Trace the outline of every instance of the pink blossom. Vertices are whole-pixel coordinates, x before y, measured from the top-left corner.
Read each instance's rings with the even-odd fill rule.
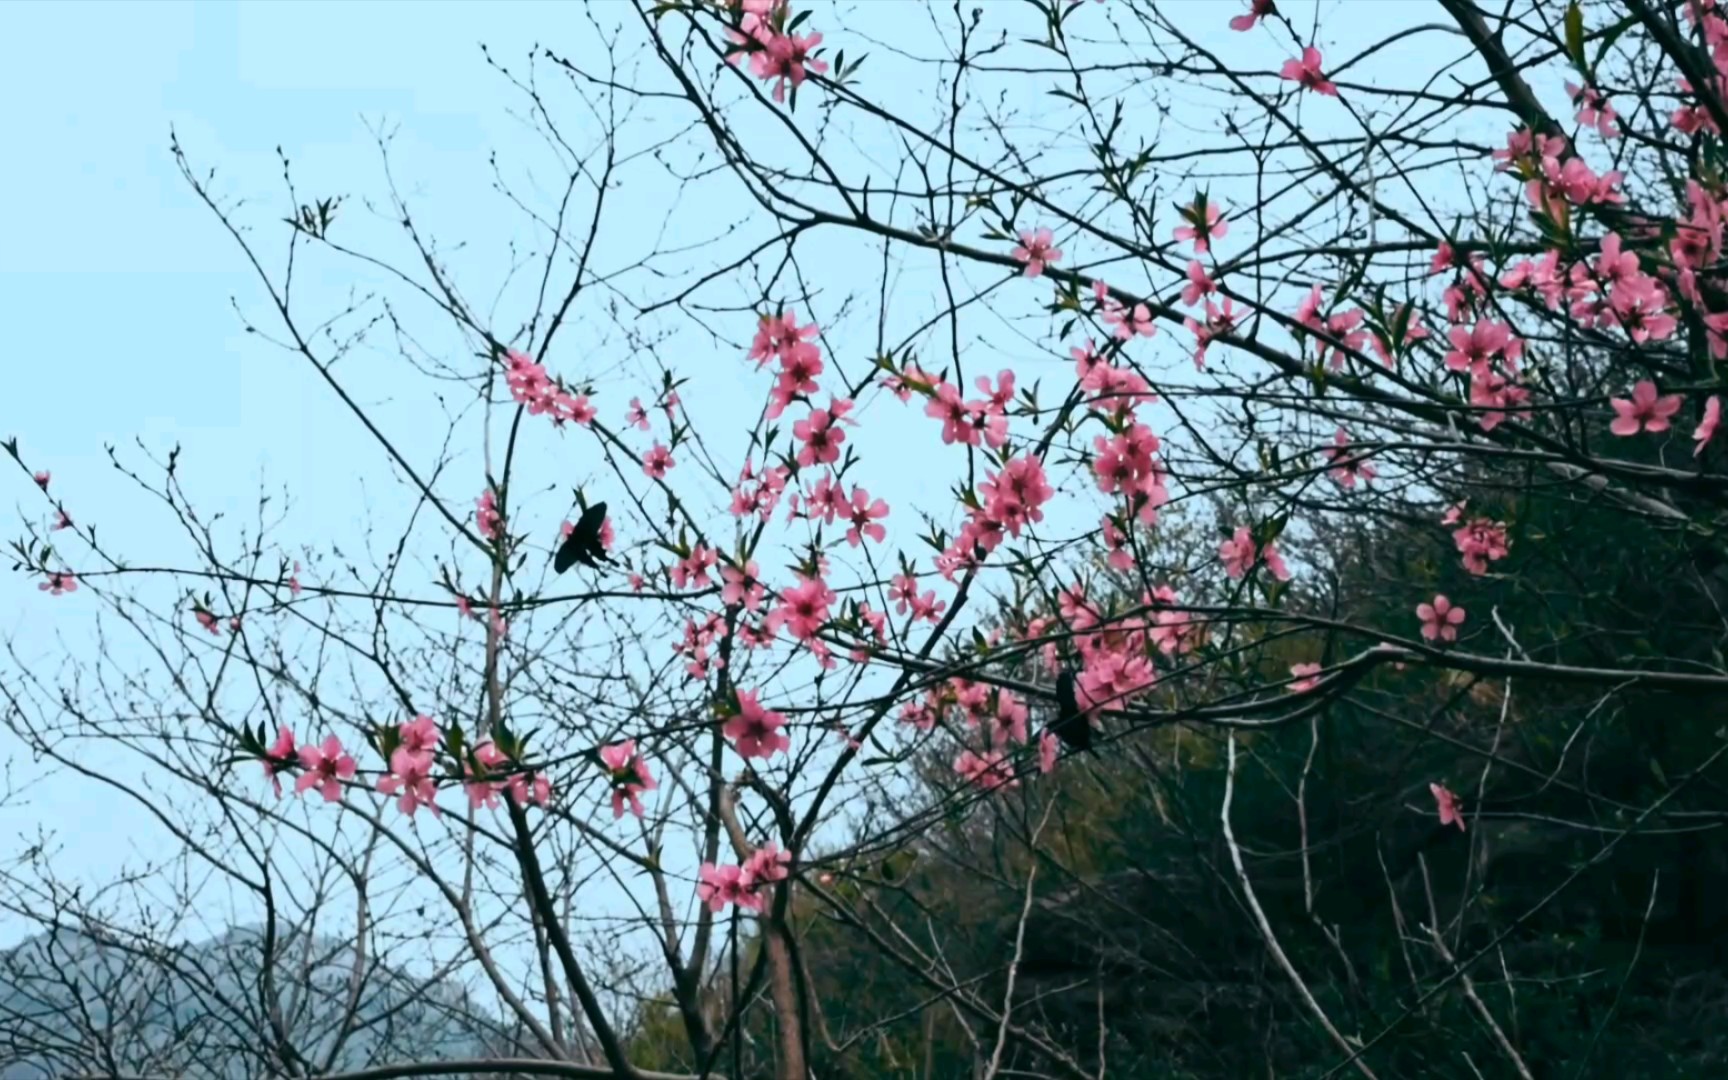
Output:
[[[504,784],[504,789],[508,797],[519,806],[536,805],[544,807],[549,804],[551,795],[549,779],[542,773],[531,773],[517,772],[508,777]]]
[[[34,482],[44,491],[48,489],[51,478],[51,473],[46,470],[34,472],[33,477]]]
[[[429,756],[434,753],[440,744],[442,737],[436,722],[432,717],[422,714],[398,726],[399,745],[417,756]]]
[[[791,852],[779,850],[776,844],[769,842],[756,850],[744,861],[743,870],[753,884],[753,889],[758,890],[767,885],[786,880],[790,874]]]
[[[298,577],[299,572],[301,568],[300,564],[297,560],[293,565],[293,570],[288,580],[288,586],[291,596],[297,597],[301,591],[302,587]]]
[[[1012,257],[1025,264],[1025,277],[1039,277],[1047,266],[1059,262],[1063,256],[1061,250],[1054,247],[1052,231],[1046,227],[1019,233],[1020,244],[1011,251]]]
[[[338,736],[330,735],[319,745],[305,745],[298,748],[299,761],[304,770],[297,780],[295,788],[297,794],[315,788],[328,803],[340,801],[340,782],[352,779],[357,769],[355,760],[344,751]]]
[[[1431,782],[1429,786],[1436,803],[1439,822],[1442,827],[1456,823],[1460,832],[1467,831],[1457,795],[1443,785]]]
[[[698,542],[692,549],[689,555],[681,559],[673,565],[670,576],[674,587],[682,589],[707,588],[711,583],[709,572],[716,564],[718,557],[717,551]]]
[[[464,775],[469,778],[463,784],[473,809],[482,808],[495,809],[497,805],[497,794],[503,785],[485,778],[509,762],[509,758],[489,739],[481,743],[473,750],[474,763],[463,762]]]
[[[1236,315],[1232,298],[1226,297],[1221,308],[1208,299],[1205,304],[1207,318],[1204,324],[1191,317],[1185,319],[1185,326],[1193,332],[1196,338],[1196,349],[1194,353],[1194,361],[1197,370],[1205,370],[1207,348],[1213,340],[1234,331]]]
[[[476,521],[477,529],[483,537],[496,541],[500,536],[502,520],[497,508],[495,491],[489,486],[476,501]]]
[[[646,409],[638,398],[632,397],[626,416],[626,424],[644,431],[650,430],[650,425]]]
[[[781,592],[781,602],[770,615],[769,621],[774,631],[784,625],[797,639],[811,639],[830,618],[830,605],[837,600],[837,596],[821,577],[808,577],[800,575],[798,584]]]
[[[1320,94],[1338,97],[1337,87],[1323,75],[1321,69],[1321,54],[1317,48],[1310,46],[1304,48],[1301,60],[1293,59],[1285,61],[1280,73],[1283,79],[1297,82],[1302,88],[1312,90]]]
[[[1181,300],[1184,305],[1191,307],[1199,303],[1203,298],[1216,292],[1217,286],[1215,281],[1209,277],[1201,263],[1197,259],[1189,261],[1186,271],[1186,281],[1181,292]]]
[[[1060,750],[1059,741],[1053,732],[1047,730],[1041,733],[1038,744],[1039,773],[1047,775],[1055,770]]]
[[[1315,663],[1298,663],[1290,666],[1290,673],[1295,679],[1290,685],[1290,691],[1297,694],[1306,693],[1316,688],[1319,684],[1318,674],[1322,669],[1322,665]]]
[[[1191,206],[1182,207],[1178,210],[1186,222],[1174,230],[1174,238],[1178,241],[1192,241],[1196,254],[1208,254],[1211,241],[1226,236],[1228,229],[1228,222],[1217,205],[1201,193]]]
[[[1701,419],[1692,436],[1696,444],[1692,456],[1698,456],[1715,435],[1721,419],[1721,400],[1719,396],[1713,395],[1707,399]]]
[[[799,466],[809,467],[819,464],[832,464],[838,461],[841,447],[846,437],[844,430],[835,425],[835,416],[827,410],[812,409],[807,417],[793,424],[793,436],[803,444],[797,456]]]
[[[1429,277],[1438,274],[1457,265],[1457,257],[1450,243],[1445,240],[1441,240],[1434,255],[1432,256],[1428,271]]]
[[[909,605],[917,594],[917,579],[910,574],[896,574],[890,581],[889,599],[895,604],[896,613],[904,615],[907,611]]]
[[[1105,323],[1113,328],[1114,336],[1122,340],[1129,340],[1136,336],[1151,337],[1155,335],[1156,329],[1150,308],[1146,303],[1142,302],[1128,308],[1113,303],[1102,311],[1102,317]]]
[[[770,758],[775,754],[790,749],[790,739],[779,730],[785,725],[785,717],[777,711],[762,706],[755,691],[737,691],[739,712],[726,721],[722,728],[722,735],[734,741],[734,746],[740,756]]]
[[[76,591],[78,586],[75,577],[67,572],[48,572],[44,581],[39,584],[38,588],[42,591],[48,591],[50,595],[57,596]]]
[[[1617,415],[1610,425],[1610,432],[1621,437],[1637,435],[1641,432],[1658,433],[1668,430],[1671,419],[1679,410],[1683,400],[1679,394],[1659,396],[1655,383],[1649,380],[1641,380],[1635,384],[1631,399],[1611,399],[1610,404]]]
[[[1489,563],[1506,557],[1509,552],[1509,543],[1505,525],[1485,518],[1474,518],[1453,532],[1454,543],[1461,554],[1464,567],[1471,573],[1479,576],[1487,573]]]
[[[751,69],[756,78],[774,83],[773,98],[776,102],[784,102],[789,84],[794,89],[803,83],[809,71],[821,75],[828,71],[828,63],[809,54],[823,41],[820,32],[807,35],[771,33],[762,49],[751,54]]]
[[[56,507],[56,523],[51,527],[51,531],[56,531],[71,528],[74,524],[71,518],[63,508]]]
[[[729,904],[735,904],[742,908],[759,911],[763,902],[753,891],[753,879],[743,868],[733,865],[719,866],[704,862],[699,869],[698,898],[713,912],[718,913]]]
[[[412,818],[420,806],[428,806],[436,816],[441,812],[436,804],[437,786],[430,774],[433,762],[432,754],[415,754],[405,746],[400,746],[392,753],[389,764],[390,772],[378,780],[377,789],[386,796],[397,796],[398,809]]]
[[[1416,612],[1422,622],[1421,635],[1429,641],[1456,641],[1458,632],[1466,617],[1465,609],[1455,606],[1445,595],[1437,594],[1431,602],[1417,605]]]
[[[1276,13],[1277,9],[1273,0],[1250,0],[1250,7],[1247,13],[1236,15],[1229,20],[1229,25],[1232,30],[1239,31],[1246,31],[1251,30],[1259,19]]]
[[[1232,537],[1220,543],[1220,554],[1227,575],[1234,580],[1245,576],[1257,562],[1263,560],[1275,579],[1286,582],[1292,575],[1272,542],[1261,547],[1257,546],[1248,527],[1239,525]]]
[[[938,599],[933,590],[928,590],[910,601],[909,605],[911,618],[915,621],[923,620],[934,624],[939,622],[942,614],[946,607],[946,602]]]
[[[627,802],[631,812],[640,819],[645,815],[639,796],[641,792],[655,789],[657,785],[644,758],[637,751],[634,739],[602,747],[599,753],[602,764],[606,768],[612,788],[611,801],[615,820],[622,818]]]
[[[1579,124],[1588,128],[1595,128],[1604,139],[1616,138],[1620,134],[1614,109],[1598,91],[1587,86],[1578,86],[1566,80],[1564,87],[1576,110],[1576,118]]]
[[[721,597],[722,603],[729,607],[740,606],[753,613],[758,610],[766,594],[766,589],[759,579],[758,564],[753,560],[749,560],[742,569],[729,562],[720,568],[723,585]]]
[[[954,763],[954,770],[964,781],[974,784],[986,791],[1016,787],[1018,782],[1013,776],[1011,763],[1005,754],[999,751],[986,751],[981,754],[969,749],[961,752]]]
[[[211,612],[198,605],[194,610],[195,619],[203,629],[213,636],[220,636],[221,632],[217,617]]]
[[[657,441],[643,457],[643,470],[646,475],[656,480],[663,479],[669,470],[675,466],[675,462],[669,449]]]
[[[276,739],[266,751],[261,763],[266,776],[271,781],[275,794],[279,798],[282,794],[278,770],[294,761],[297,755],[295,738],[291,729],[285,725],[281,725]]]
[[[1371,461],[1364,457],[1356,457],[1349,454],[1346,449],[1350,444],[1349,435],[1340,427],[1335,430],[1332,448],[1326,450],[1332,464],[1330,474],[1335,483],[1347,490],[1354,489],[1359,478],[1364,483],[1374,480],[1378,471]]]
[[[1480,320],[1471,327],[1454,326],[1447,332],[1452,348],[1445,354],[1444,363],[1448,369],[1456,372],[1485,371],[1491,360],[1505,352],[1514,359],[1522,353],[1521,343],[1516,344],[1508,325],[1490,320]]]
[[[872,500],[866,490],[854,485],[846,510],[849,526],[846,536],[849,545],[856,547],[861,545],[866,537],[880,543],[886,539],[886,529],[879,521],[890,513],[889,505],[880,498]]]

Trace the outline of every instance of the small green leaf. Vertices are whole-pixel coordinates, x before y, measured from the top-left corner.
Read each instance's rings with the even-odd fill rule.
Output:
[[[1581,72],[1588,74],[1584,58],[1583,43],[1584,32],[1582,11],[1580,5],[1575,0],[1568,7],[1564,17],[1564,30],[1567,53]]]

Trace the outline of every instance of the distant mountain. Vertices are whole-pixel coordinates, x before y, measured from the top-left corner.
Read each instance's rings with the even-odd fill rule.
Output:
[[[151,950],[122,939],[106,940],[67,930],[45,932],[0,955],[0,1080],[35,1080],[97,1073],[196,1080],[239,1080],[281,1070],[259,986],[262,928],[241,928],[209,941]],[[513,1053],[504,1026],[457,985],[415,977],[371,955],[366,958],[362,994],[344,1031],[353,974],[353,946],[333,938],[282,938],[274,974],[282,1031],[314,1069],[339,1071],[408,1060],[467,1058]]]

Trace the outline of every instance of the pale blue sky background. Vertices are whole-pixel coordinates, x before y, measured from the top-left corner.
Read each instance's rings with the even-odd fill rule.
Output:
[[[136,436],[158,455],[183,444],[185,481],[202,508],[249,516],[261,482],[296,495],[295,521],[283,540],[319,541],[356,534],[363,504],[388,513],[380,452],[299,361],[243,334],[229,298],[273,329],[255,279],[237,249],[179,176],[167,148],[172,125],[199,168],[218,167],[222,192],[267,200],[266,221],[278,215],[281,188],[275,146],[286,148],[305,194],[381,192],[379,156],[361,116],[398,122],[395,166],[418,206],[466,237],[520,229],[520,219],[490,190],[487,153],[507,155],[526,130],[510,113],[523,99],[481,61],[479,42],[514,60],[536,40],[571,54],[592,44],[574,3],[140,3],[11,3],[0,5],[0,139],[8,164],[0,178],[0,434],[17,436],[30,463],[53,469],[55,488],[78,518],[96,518],[111,541],[143,522],[122,546],[136,562],[183,544],[107,464],[104,442],[127,451]],[[134,814],[117,821],[86,784],[56,777],[27,791],[28,801],[0,811],[0,858],[8,854],[11,834],[43,822],[57,829],[81,868],[99,878],[154,835]],[[0,625],[26,656],[55,657],[63,652],[47,635],[88,642],[91,606],[78,597],[50,600],[20,575],[0,575]],[[1330,3],[1327,34],[1356,44],[1410,18],[1417,0]],[[1285,49],[1262,36],[1231,38],[1222,24],[1243,5],[1231,0],[1176,5],[1212,46],[1257,50],[1273,70]],[[921,4],[886,1],[853,6],[849,23],[930,46]],[[614,217],[658,226],[664,192],[630,189],[619,194]],[[302,286],[309,309],[338,300],[355,276],[310,274]],[[913,474],[935,435],[919,422],[920,442],[889,451],[876,468]],[[700,393],[710,409],[758,408],[763,385],[728,400],[727,374]],[[0,481],[12,505],[43,524],[47,517],[24,477],[13,472]],[[409,421],[392,429],[409,453],[431,453],[444,432],[442,418],[419,433]],[[28,758],[14,764],[14,781],[30,776]],[[885,56],[865,76],[884,79]],[[862,48],[830,34],[829,47]],[[603,404],[620,411],[629,393]],[[682,208],[699,221],[705,207]]]

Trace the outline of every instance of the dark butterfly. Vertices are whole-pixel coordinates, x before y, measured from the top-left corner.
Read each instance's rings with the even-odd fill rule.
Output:
[[[554,557],[553,566],[555,573],[562,574],[575,563],[579,562],[588,567],[595,567],[599,562],[608,560],[600,538],[605,519],[606,503],[600,502],[587,507],[569,535],[564,540]]]
[[[1089,749],[1091,745],[1092,731],[1086,715],[1080,708],[1076,696],[1074,674],[1071,670],[1063,669],[1057,676],[1055,688],[1058,709],[1056,719],[1048,726],[1062,742],[1071,747],[1082,750]]]

